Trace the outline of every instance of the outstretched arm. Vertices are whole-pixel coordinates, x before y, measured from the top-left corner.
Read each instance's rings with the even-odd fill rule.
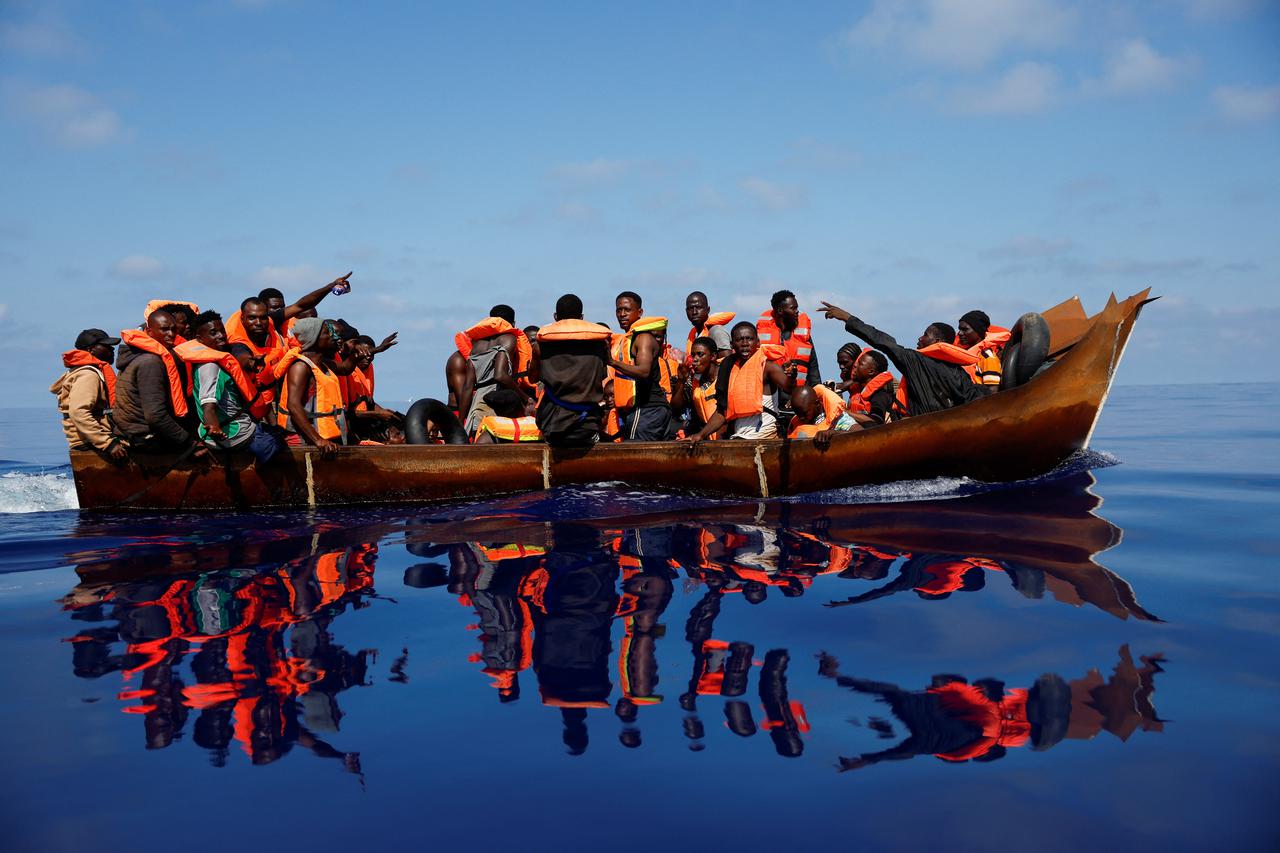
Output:
[[[332,290],[336,286],[343,284],[349,285],[348,279],[353,273],[350,272],[309,293],[293,304],[288,306],[284,310],[284,316],[286,320],[298,316],[307,311],[314,309]]]

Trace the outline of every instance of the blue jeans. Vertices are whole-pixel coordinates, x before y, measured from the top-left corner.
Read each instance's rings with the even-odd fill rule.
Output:
[[[281,440],[272,432],[261,426],[255,426],[254,433],[245,447],[252,453],[259,464],[264,464],[270,461],[283,447]]]

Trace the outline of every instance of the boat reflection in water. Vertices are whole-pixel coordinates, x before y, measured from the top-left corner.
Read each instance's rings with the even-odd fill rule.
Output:
[[[1092,513],[1098,504],[1088,474],[1039,485],[954,500],[854,506],[802,503],[719,504],[674,512],[600,516],[575,512],[571,522],[547,495],[458,512],[457,518],[383,515],[366,524],[312,522],[272,539],[241,538],[197,547],[178,531],[112,559],[87,559],[77,567],[83,582],[63,600],[76,621],[98,623],[72,638],[75,673],[86,679],[121,673],[123,711],[142,716],[148,748],[167,748],[190,722],[192,738],[220,767],[237,746],[255,764],[269,764],[299,746],[359,774],[359,755],[331,745],[343,716],[337,697],[350,687],[369,686],[376,651],[348,651],[333,638],[337,618],[374,600],[375,557],[401,541],[419,562],[404,570],[403,585],[452,595],[474,614],[480,649],[471,656],[504,704],[535,685],[540,704],[559,709],[566,748],[575,755],[589,748],[588,712],[609,709],[621,722],[620,743],[641,747],[639,717],[645,707],[663,704],[657,653],[675,602],[685,619],[677,706],[690,749],[702,749],[710,703],[730,731],[744,738],[764,734],[782,757],[802,755],[811,721],[789,688],[789,668],[816,658],[822,689],[844,688],[887,705],[888,716],[870,715],[864,725],[897,745],[839,760],[842,770],[926,753],[950,762],[997,759],[1010,747],[1048,748],[1063,740],[1162,728],[1151,699],[1162,656],[1133,657],[1126,645],[1107,679],[1095,669],[1072,681],[1053,673],[1011,690],[998,680],[938,676],[922,690],[852,676],[820,648],[757,648],[751,641],[718,636],[715,622],[726,606],[804,607],[784,600],[814,596],[814,604],[844,606],[906,592],[931,601],[979,589],[1001,575],[1022,595],[1096,607],[1121,619],[1153,620],[1125,581],[1093,561],[1121,539],[1117,528]],[[406,683],[409,649],[399,649],[388,681]]]

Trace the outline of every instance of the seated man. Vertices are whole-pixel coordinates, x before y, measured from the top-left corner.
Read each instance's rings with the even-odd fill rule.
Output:
[[[473,443],[480,444],[531,442],[538,442],[543,439],[533,416],[525,415],[526,407],[525,399],[517,392],[504,388],[489,392],[485,398],[485,403],[495,414],[484,417],[479,424]]]
[[[956,343],[978,358],[977,363],[966,368],[974,382],[989,392],[997,390],[1001,382],[1002,370],[1000,352],[1011,337],[1009,330],[992,326],[988,315],[979,309],[963,314],[958,323]]]
[[[53,383],[49,390],[57,396],[64,432],[71,450],[96,450],[118,463],[127,459],[127,447],[112,431],[107,415],[115,402],[116,376],[111,364],[114,359],[114,346],[120,343],[120,338],[111,337],[99,329],[86,329],[77,336],[74,349],[63,354],[63,364],[68,370]]]
[[[403,443],[403,414],[380,406],[374,399],[374,381],[373,362],[378,348],[372,338],[366,335],[358,335],[349,342],[349,355],[354,364],[354,368],[349,376],[340,378],[340,385],[352,428],[362,441],[375,441],[379,443]]]
[[[717,360],[730,354],[732,349],[729,334],[726,327],[736,316],[735,312],[711,312],[706,294],[700,291],[693,291],[686,297],[686,316],[692,327],[687,339],[685,360],[687,365],[691,362],[690,354],[694,344],[698,338],[705,337],[712,340],[716,350],[714,355]]]
[[[346,441],[347,426],[338,377],[329,365],[337,351],[338,345],[329,322],[318,318],[303,318],[294,324],[293,332],[302,350],[286,368],[282,385],[277,424],[291,435],[290,443],[306,443],[319,448],[322,458],[330,458],[336,454],[339,444]]]
[[[605,327],[584,321],[581,298],[567,293],[556,302],[555,322],[540,329],[537,336],[541,360],[541,376],[544,392],[538,404],[535,416],[537,425],[548,443],[557,446],[590,446],[599,440],[602,416],[601,406],[609,356],[609,331]]]
[[[116,404],[113,410],[113,419],[117,433],[135,450],[184,452],[189,451],[197,458],[207,458],[208,452],[194,433],[187,402],[190,379],[185,363],[180,363],[173,353],[175,326],[171,315],[161,309],[150,314],[145,331],[126,330],[121,333],[123,344],[117,358],[118,375]]]
[[[730,439],[769,439],[777,437],[777,394],[792,392],[797,365],[792,361],[785,369],[777,362],[787,357],[787,350],[779,345],[761,345],[755,326],[747,321],[734,326],[731,335],[734,352],[720,363],[716,389],[716,412],[703,428],[683,440],[696,443],[714,434],[728,423]]]
[[[261,368],[261,357],[256,355],[244,344],[228,344],[222,319],[216,312],[206,311],[196,317],[192,324],[193,339],[175,347],[176,354],[194,367],[193,398],[199,409],[201,421],[198,433],[208,446],[226,450],[247,449],[262,465],[271,460],[283,446],[277,436],[255,421],[266,413],[260,402],[261,393],[254,378]]]
[[[791,399],[794,416],[791,420],[788,433],[790,439],[811,439],[819,437],[829,440],[830,435],[822,436],[823,433],[850,431],[861,428],[847,411],[844,403],[836,392],[823,385],[813,386],[802,386],[796,389]]]
[[[888,361],[883,353],[869,349],[857,357],[850,374],[851,392],[847,408],[854,420],[864,427],[869,427],[884,424],[888,419],[894,403],[895,386],[892,375],[888,371]]]
[[[951,343],[956,333],[947,323],[931,323],[917,341],[917,350],[900,346],[893,337],[865,323],[845,310],[824,302],[822,309],[827,318],[843,321],[847,331],[884,353],[902,374],[895,405],[895,416],[913,416],[943,410],[975,400],[984,394],[972,381],[963,367],[976,363],[977,358]]]

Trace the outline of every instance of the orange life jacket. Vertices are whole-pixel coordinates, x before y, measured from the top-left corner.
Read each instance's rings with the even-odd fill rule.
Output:
[[[823,422],[819,424],[802,424],[797,415],[791,419],[788,437],[794,439],[811,439],[819,432],[830,429],[835,423],[846,411],[846,406],[838,394],[825,386],[819,385],[813,388],[822,406],[823,412]]]
[[[514,372],[517,379],[522,379],[527,376],[532,359],[532,345],[523,331],[515,327],[503,318],[488,317],[471,327],[456,334],[454,340],[458,351],[465,358],[469,357],[475,341],[487,339],[505,334],[513,334],[516,339],[516,361]],[[530,387],[530,383],[524,382]]]
[[[567,319],[558,321],[540,328],[537,334],[538,340],[559,341],[600,341],[609,340],[614,337],[608,329],[598,324],[589,322],[579,319]]]
[[[851,394],[848,406],[848,410],[865,414],[870,412],[870,398],[885,385],[894,381],[890,372],[884,371],[873,377],[865,383],[860,391]]]
[[[612,355],[615,360],[628,365],[634,365],[634,341],[637,334],[646,332],[651,333],[666,329],[669,321],[664,317],[650,317],[646,316],[638,319],[625,334],[612,336]],[[634,405],[636,380],[613,370],[613,389],[616,409],[629,409]],[[656,358],[663,358],[663,352],[655,353]],[[671,391],[667,387],[668,399]],[[659,375],[661,381],[661,369]]]
[[[715,395],[716,383],[712,382],[704,385],[695,377],[693,381],[693,398],[691,404],[705,425],[716,411]]]
[[[344,404],[355,411],[371,411],[370,401],[373,397],[373,382],[366,374],[362,368],[356,367],[352,373],[344,377],[339,377]]]
[[[1002,567],[992,561],[981,558],[962,558],[954,561],[933,563],[926,567],[926,572],[933,577],[913,589],[917,591],[935,595],[953,592],[962,589],[964,575],[974,568],[1003,571]]]
[[[541,441],[542,437],[534,418],[530,416],[526,416],[518,418],[510,418],[495,416],[486,416],[481,421],[477,429],[477,437],[482,433],[487,433],[497,441],[504,443],[535,442]]]
[[[786,351],[785,361],[793,363],[798,367],[795,382],[797,387],[807,384],[808,366],[813,350],[811,335],[812,324],[807,315],[803,313],[799,314],[798,324],[786,341],[782,341],[782,332],[772,311],[768,311],[761,315],[757,323],[757,331],[761,344],[782,345]]]
[[[346,436],[346,418],[337,376],[327,369],[319,366],[301,354],[296,357],[310,366],[313,378],[310,395],[306,403],[312,408],[308,414],[321,438],[330,440]],[[288,383],[286,380],[281,387],[279,408],[277,415],[277,425],[291,432],[296,432],[289,413]]]
[[[941,707],[948,715],[980,727],[981,735],[970,744],[950,752],[934,754],[939,758],[948,761],[964,761],[984,755],[995,747],[1020,747],[1030,739],[1031,725],[1027,718],[1028,690],[1017,689],[1006,692],[1000,700],[994,702],[976,685],[952,682],[941,686],[930,688],[927,692],[938,697]]]
[[[88,366],[96,368],[101,374],[107,389],[109,406],[114,406],[116,398],[116,375],[112,366],[106,362],[96,358],[86,351],[77,349],[73,349],[64,353],[62,357],[64,366],[70,369]]]
[[[990,326],[983,340],[968,349],[971,353],[977,354],[983,349],[992,349],[998,354],[1011,338],[1011,331],[1002,327]],[[953,343],[957,346],[962,346],[958,334]]]
[[[716,312],[709,314],[702,331],[691,329],[688,335],[686,349],[686,363],[688,364],[692,362],[691,350],[694,343],[698,337],[709,336],[711,327],[725,325],[733,321],[736,316],[736,312]],[[713,351],[713,356],[717,355]]]
[[[267,342],[266,346],[260,346],[250,339],[241,319],[241,311],[236,311],[225,320],[224,327],[226,332],[228,343],[242,343],[249,347],[254,354],[271,360],[272,353],[276,351],[282,351],[286,349],[285,342],[276,329],[273,319],[267,318]]]
[[[174,351],[181,359],[189,364],[215,363],[231,377],[249,409],[251,415],[255,420],[263,417],[266,412],[266,405],[259,399],[260,395],[256,382],[246,375],[239,363],[231,353],[215,350],[195,340],[189,340],[175,347]]]
[[[170,400],[175,416],[184,417],[188,412],[183,383],[177,362],[170,350],[141,331],[131,329],[121,330],[120,336],[123,341],[136,349],[159,356],[164,365],[168,381]],[[188,370],[188,382],[190,377]]]
[[[195,303],[181,300],[157,299],[149,300],[144,309],[143,321],[146,322],[152,313],[165,306],[172,304],[185,306],[191,310],[193,318],[201,313],[199,307]]]
[[[728,382],[728,399],[726,403],[725,420],[730,421],[758,414],[763,411],[764,370],[766,361],[777,361],[786,357],[787,350],[783,347],[772,344],[761,344],[758,350],[744,363],[737,363],[730,368],[731,372]]]

